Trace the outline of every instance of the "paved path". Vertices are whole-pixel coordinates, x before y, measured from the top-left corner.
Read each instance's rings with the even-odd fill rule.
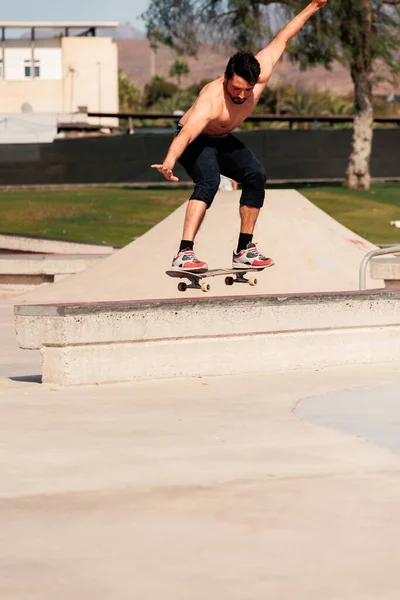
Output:
[[[104,600],[161,599],[298,600],[395,600],[399,597],[398,558],[400,487],[400,455],[349,433],[344,433],[294,416],[295,407],[302,399],[337,395],[352,389],[345,402],[359,402],[366,390],[380,386],[381,396],[400,387],[400,365],[356,366],[312,372],[295,372],[265,376],[180,379],[127,384],[63,388],[7,378],[38,373],[38,354],[14,348],[10,324],[3,322],[10,308],[2,305],[2,327],[8,343],[1,346],[0,412],[1,416],[0,491],[0,597],[9,600]],[[376,417],[384,421],[386,404],[373,405]]]

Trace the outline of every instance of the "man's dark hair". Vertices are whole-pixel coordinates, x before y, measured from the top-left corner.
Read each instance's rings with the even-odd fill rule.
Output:
[[[246,80],[249,84],[254,85],[256,84],[259,78],[261,70],[259,62],[252,53],[239,51],[234,54],[230,58],[225,71],[226,76],[229,81],[233,76],[235,74]]]

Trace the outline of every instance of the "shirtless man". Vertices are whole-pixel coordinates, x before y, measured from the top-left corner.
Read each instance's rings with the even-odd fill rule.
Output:
[[[232,268],[241,268],[245,266],[268,267],[274,264],[273,260],[262,255],[253,242],[253,233],[260,210],[264,202],[266,176],[263,168],[254,155],[230,132],[236,128],[251,114],[271,76],[273,69],[285,50],[287,43],[320,8],[326,4],[327,0],[312,0],[309,5],[288,23],[278,34],[273,41],[255,56],[250,53],[238,52],[230,58],[224,75],[206,85],[190,109],[182,116],[163,164],[152,164],[168,181],[177,182],[178,178],[172,173],[177,160],[183,166],[195,185],[187,207],[181,244],[172,264],[172,268],[183,268],[191,271],[206,272],[208,265],[196,257],[193,248],[195,238],[207,210],[211,205],[219,186],[221,174],[242,184],[240,204],[241,227],[237,249],[233,253]]]

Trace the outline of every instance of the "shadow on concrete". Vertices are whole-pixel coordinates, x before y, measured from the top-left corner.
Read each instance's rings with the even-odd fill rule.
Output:
[[[10,380],[17,382],[37,383],[40,384],[42,383],[42,375],[27,375],[25,376],[19,376],[9,377]]]

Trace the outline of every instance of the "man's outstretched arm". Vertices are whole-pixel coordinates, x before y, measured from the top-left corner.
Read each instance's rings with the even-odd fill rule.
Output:
[[[272,42],[257,54],[256,57],[260,64],[261,68],[261,74],[259,79],[259,83],[266,83],[271,75],[273,68],[281,57],[286,48],[287,42],[298,33],[309,19],[321,8],[326,4],[327,0],[312,0],[309,5],[298,14],[279,32]]]

